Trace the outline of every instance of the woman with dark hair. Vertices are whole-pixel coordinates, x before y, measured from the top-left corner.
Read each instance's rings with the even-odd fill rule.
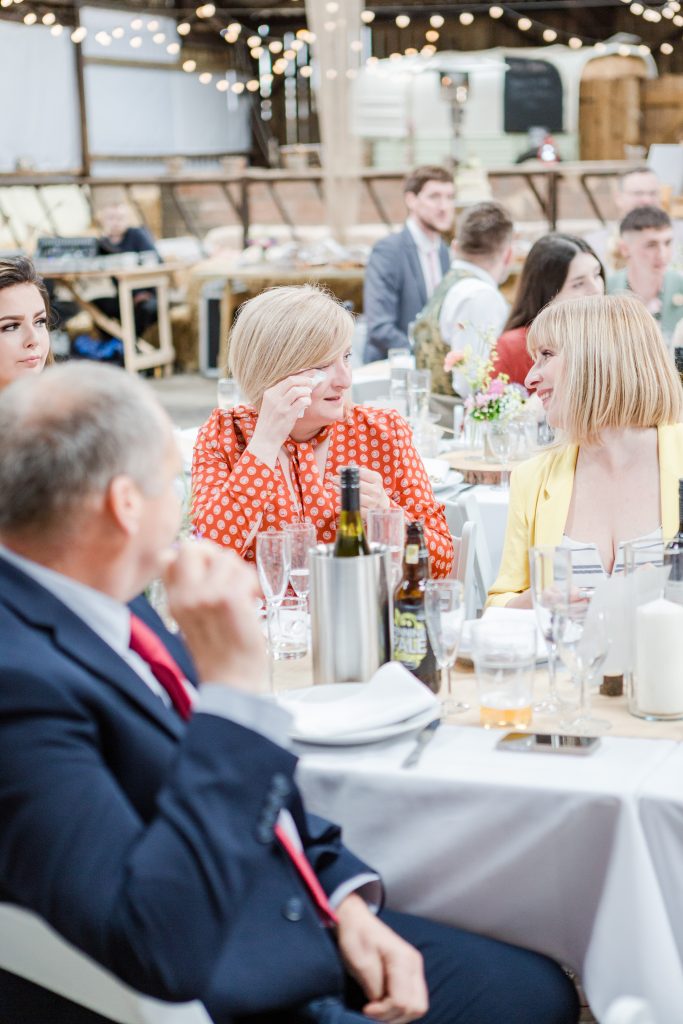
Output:
[[[602,266],[589,244],[577,236],[555,233],[540,238],[531,248],[524,264],[514,303],[503,333],[497,342],[494,362],[496,374],[506,374],[512,383],[523,384],[532,364],[532,359],[528,352],[526,339],[528,328],[543,308],[551,302],[575,297],[605,294],[605,274]]]
[[[38,275],[32,262],[27,256],[0,257],[0,389],[26,373],[40,373],[46,364],[53,361],[50,345],[49,332],[50,305],[47,290],[43,281]]]

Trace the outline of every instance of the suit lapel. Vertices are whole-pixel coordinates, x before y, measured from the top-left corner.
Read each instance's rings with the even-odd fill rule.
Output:
[[[539,493],[539,503],[536,513],[536,528],[534,541],[536,545],[558,546],[561,542],[571,499],[578,449],[577,445],[568,445],[557,453],[556,457],[551,462],[545,482]]]
[[[427,302],[427,290],[416,244],[409,229],[405,227],[402,232],[403,239],[407,257],[419,294],[420,300],[423,307]]]
[[[62,602],[40,584],[4,559],[0,557],[0,600],[13,609],[16,614],[38,631],[51,636],[53,643],[72,660],[86,669],[93,678],[93,685],[97,686],[99,680],[114,688],[127,700],[176,738],[182,737],[185,726],[181,719],[159,699],[122,658]]]

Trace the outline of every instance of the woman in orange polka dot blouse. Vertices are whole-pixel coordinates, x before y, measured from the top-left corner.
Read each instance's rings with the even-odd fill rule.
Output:
[[[192,481],[192,517],[198,532],[237,551],[250,561],[255,557],[255,535],[260,531],[281,529],[285,523],[306,519],[315,524],[319,542],[333,542],[339,509],[339,471],[349,463],[360,466],[362,514],[373,508],[403,507],[407,519],[422,520],[434,577],[448,576],[453,560],[453,548],[442,505],[436,501],[425,469],[413,445],[409,427],[395,411],[348,405],[353,318],[329,293],[307,286],[271,288],[244,304],[231,333],[229,365],[242,393],[250,402],[227,411],[215,410],[200,430],[194,451]]]

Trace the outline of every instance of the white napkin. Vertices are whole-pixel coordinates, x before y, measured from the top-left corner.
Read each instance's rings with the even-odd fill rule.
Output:
[[[302,738],[308,736],[318,738],[343,736],[401,723],[439,705],[437,698],[405,668],[396,662],[389,662],[381,667],[367,683],[321,685],[279,696],[277,701],[294,716],[294,722],[291,732]]]
[[[199,427],[194,427],[185,429],[175,428],[173,432],[177,443],[180,450],[184,472],[188,474],[191,472],[194,447],[198,433]]]
[[[465,657],[469,656],[472,647],[471,638],[471,626],[477,621],[498,622],[508,624],[531,622],[536,626],[537,634],[537,661],[547,659],[547,647],[543,634],[538,625],[534,609],[519,609],[493,606],[485,610],[481,620],[469,620],[464,623],[459,654]]]
[[[446,460],[435,458],[423,458],[422,461],[429,477],[430,482],[438,484],[444,482],[450,469],[450,465]]]

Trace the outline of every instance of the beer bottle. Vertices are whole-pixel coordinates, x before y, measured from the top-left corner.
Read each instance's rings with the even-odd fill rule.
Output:
[[[430,642],[426,623],[424,594],[425,584],[430,575],[428,553],[424,539],[422,523],[412,522],[408,524],[403,567],[403,577],[394,594],[394,650],[393,659],[404,665],[434,693],[438,692],[440,683],[438,667]]]
[[[341,469],[341,508],[335,543],[334,553],[335,557],[350,557],[369,554],[370,550],[366,538],[360,511],[360,483],[359,468],[355,466],[346,466]]]

